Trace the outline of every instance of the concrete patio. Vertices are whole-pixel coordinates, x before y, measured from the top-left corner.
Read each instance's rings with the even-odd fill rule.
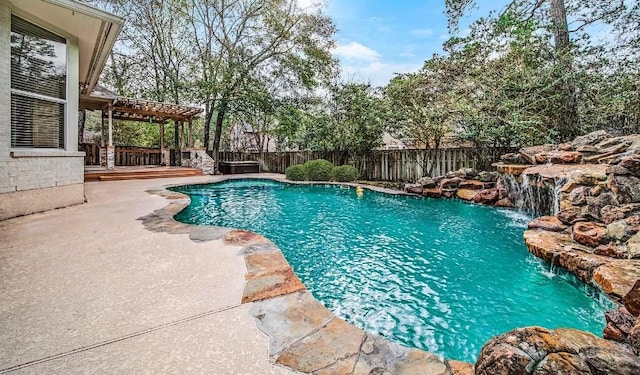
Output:
[[[268,362],[268,337],[259,331],[249,311],[251,304],[241,305],[246,267],[236,251],[225,251],[227,246],[220,240],[198,243],[190,240],[188,235],[174,235],[149,231],[136,219],[168,204],[165,198],[147,193],[147,189],[164,184],[190,183],[215,180],[211,177],[192,177],[176,179],[86,183],[85,187],[87,200],[86,204],[13,219],[0,222],[0,373],[22,374],[81,373],[181,374],[196,373],[227,374],[285,374],[293,372]]]

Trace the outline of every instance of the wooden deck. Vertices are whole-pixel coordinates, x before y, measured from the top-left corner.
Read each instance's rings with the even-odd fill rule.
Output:
[[[112,170],[107,170],[99,166],[85,166],[84,181],[112,181],[121,180],[144,179],[169,178],[180,177],[200,176],[203,175],[202,170],[196,168],[178,167],[148,166],[119,166]]]

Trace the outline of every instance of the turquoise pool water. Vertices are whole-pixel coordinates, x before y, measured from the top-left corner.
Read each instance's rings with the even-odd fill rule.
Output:
[[[549,328],[570,327],[589,331],[600,336],[604,325],[605,301],[590,295],[592,291],[573,279],[560,277],[549,272],[547,266],[528,253],[523,243],[522,235],[529,218],[517,212],[469,204],[454,200],[440,200],[387,195],[366,190],[360,198],[354,189],[329,185],[306,186],[285,184],[273,181],[243,179],[208,185],[186,186],[173,189],[190,195],[192,204],[175,218],[186,223],[215,225],[249,230],[265,235],[278,245],[295,271],[313,295],[337,315],[358,326],[402,344],[441,354],[450,359],[474,361],[484,343],[491,337],[517,327],[537,325]]]

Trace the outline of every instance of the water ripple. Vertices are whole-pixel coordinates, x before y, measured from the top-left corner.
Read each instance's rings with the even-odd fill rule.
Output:
[[[218,225],[250,230],[265,235],[278,245],[298,275],[313,294],[337,315],[365,329],[406,345],[427,350],[460,360],[474,361],[482,345],[491,337],[517,327],[537,325],[553,328],[562,326],[587,330],[600,335],[606,301],[566,275],[558,277],[544,263],[529,255],[522,242],[522,233],[530,217],[511,210],[495,209],[448,200],[419,199],[392,196],[366,191],[361,199],[357,197],[354,190],[329,185],[315,186],[292,186],[269,181],[236,180],[213,185],[184,187],[175,189],[191,195],[192,204],[176,218],[187,223]]]

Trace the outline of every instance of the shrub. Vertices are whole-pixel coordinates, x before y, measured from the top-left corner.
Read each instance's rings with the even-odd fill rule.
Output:
[[[301,181],[305,180],[306,174],[306,170],[304,165],[302,164],[295,164],[297,165],[292,165],[287,168],[286,167],[285,174],[287,179],[291,181]]]
[[[351,182],[356,180],[358,176],[358,172],[356,168],[350,165],[344,165],[340,166],[333,167],[332,174],[332,179],[338,182]]]
[[[315,181],[329,181],[332,176],[333,164],[327,160],[321,159],[311,160],[305,163],[304,165],[306,172],[306,176],[308,180]]]

